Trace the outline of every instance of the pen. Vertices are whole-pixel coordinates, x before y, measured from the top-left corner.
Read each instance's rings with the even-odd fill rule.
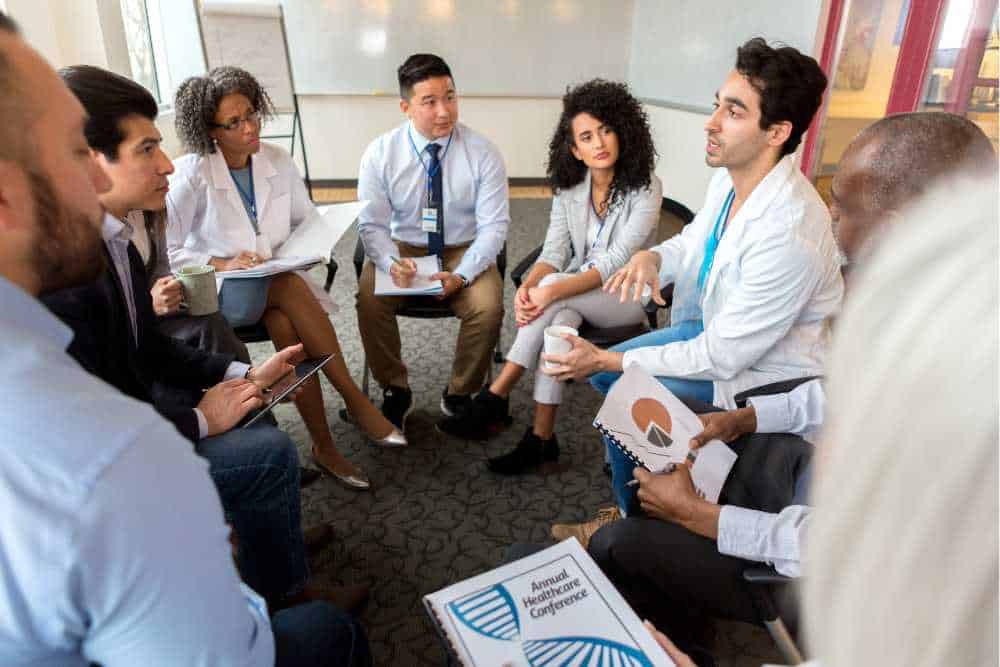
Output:
[[[668,474],[674,472],[677,468],[679,464],[672,462],[667,464],[665,468],[657,474]],[[692,463],[695,461],[696,457],[695,451],[690,451],[685,459]],[[626,484],[627,487],[636,487],[640,482],[636,479],[631,479]]]

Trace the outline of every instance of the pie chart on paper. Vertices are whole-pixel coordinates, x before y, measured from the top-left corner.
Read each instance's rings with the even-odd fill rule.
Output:
[[[666,448],[674,444],[669,435],[672,428],[672,420],[669,412],[663,404],[653,398],[641,398],[634,403],[631,410],[632,419],[640,431],[645,434],[649,444],[657,448]]]

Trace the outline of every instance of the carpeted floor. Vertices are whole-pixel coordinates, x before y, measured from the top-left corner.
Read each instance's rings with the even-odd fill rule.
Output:
[[[408,448],[380,449],[370,445],[354,427],[339,420],[340,397],[323,381],[327,413],[338,447],[371,477],[372,491],[357,493],[326,477],[303,491],[303,521],[307,527],[326,520],[334,524],[338,540],[315,561],[317,577],[345,583],[370,583],[373,597],[363,616],[377,666],[443,665],[446,658],[423,608],[421,596],[500,564],[507,546],[515,542],[549,542],[550,523],[585,520],[610,501],[609,483],[602,471],[602,449],[591,421],[600,404],[599,396],[586,384],[570,385],[556,426],[562,452],[559,472],[503,479],[486,471],[485,458],[512,449],[530,423],[532,386],[527,376],[510,400],[515,426],[485,445],[446,437],[435,431],[440,395],[449,377],[457,320],[401,320],[400,328],[416,406],[407,424]],[[336,247],[340,269],[331,293],[340,310],[334,321],[349,366],[360,384],[363,356],[354,310],[355,275],[351,259],[357,236],[351,231]],[[744,624],[720,623],[715,651],[722,665],[752,665],[779,661],[764,631]],[[515,200],[511,202],[512,223],[508,239],[510,268],[541,242],[547,226],[550,200]],[[293,406],[276,408],[280,425],[298,445],[302,462],[309,466],[309,437]],[[513,340],[513,319],[508,311],[501,339],[504,352]],[[271,353],[270,344],[254,344],[250,351],[256,360]],[[514,289],[509,277],[505,280],[506,303],[511,303]],[[373,382],[372,397],[380,402],[381,394]],[[321,281],[326,269],[314,270]]]

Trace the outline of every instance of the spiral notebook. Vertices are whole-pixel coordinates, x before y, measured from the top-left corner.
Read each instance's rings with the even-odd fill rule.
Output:
[[[574,537],[532,555],[453,585],[424,597],[424,605],[452,654],[463,667],[555,667],[561,665],[587,665],[593,667],[673,667],[673,663],[654,640],[636,615]]]
[[[595,419],[594,425],[609,441],[620,449],[637,464],[653,472],[660,472],[670,464],[681,464],[693,459],[691,475],[698,494],[712,502],[717,502],[723,485],[738,456],[721,440],[713,440],[692,452],[689,447],[689,440],[703,430],[699,418],[671,392],[653,377],[636,365],[631,365],[613,386]]]

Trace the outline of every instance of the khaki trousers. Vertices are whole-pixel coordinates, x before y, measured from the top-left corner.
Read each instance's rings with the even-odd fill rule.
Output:
[[[503,317],[503,283],[496,266],[492,265],[467,287],[459,290],[446,301],[452,312],[461,321],[448,390],[449,394],[471,394],[482,387],[498,339]],[[401,344],[396,314],[408,301],[416,297],[374,296],[375,266],[367,259],[360,277],[356,303],[360,333],[367,358],[375,380],[384,388],[388,386],[408,387],[407,369],[401,358]],[[469,245],[446,248],[442,257],[443,270],[452,271],[458,266]],[[401,257],[419,257],[428,254],[425,248],[398,243]]]

